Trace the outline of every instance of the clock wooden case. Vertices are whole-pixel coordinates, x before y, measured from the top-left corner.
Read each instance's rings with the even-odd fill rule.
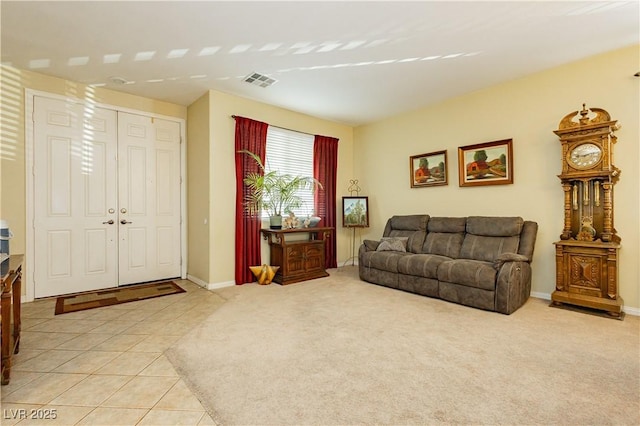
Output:
[[[611,316],[618,317],[622,314],[623,300],[618,294],[618,254],[620,247],[620,239],[614,227],[613,214],[614,204],[613,189],[620,176],[620,170],[613,165],[613,147],[617,140],[614,134],[618,127],[607,111],[599,108],[587,109],[584,103],[582,110],[573,112],[565,116],[554,133],[559,136],[562,147],[562,172],[559,176],[564,194],[564,227],[559,241],[555,243],[556,249],[556,289],[552,294],[552,303],[557,304],[566,303],[608,312]]]

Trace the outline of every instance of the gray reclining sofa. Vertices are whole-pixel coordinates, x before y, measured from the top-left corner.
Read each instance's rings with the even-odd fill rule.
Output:
[[[359,249],[359,276],[364,281],[478,308],[508,314],[512,313],[524,304],[530,295],[531,283],[531,264],[538,227],[537,223],[516,217],[432,217],[428,215],[392,216],[387,222],[381,241],[365,240]]]

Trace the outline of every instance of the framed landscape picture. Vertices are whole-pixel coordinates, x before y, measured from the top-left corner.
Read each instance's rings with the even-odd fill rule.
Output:
[[[342,197],[343,205],[343,227],[369,227],[368,202],[368,197],[364,196],[346,196]]]
[[[447,176],[447,152],[447,150],[417,155],[410,157],[410,182],[412,188],[442,185],[447,185],[448,181]]]
[[[503,140],[459,147],[458,152],[459,186],[475,186],[509,184],[513,184],[513,165],[512,138]]]

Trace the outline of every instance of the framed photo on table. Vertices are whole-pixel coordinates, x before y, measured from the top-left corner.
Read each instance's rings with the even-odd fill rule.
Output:
[[[513,160],[512,139],[506,139],[497,141],[459,147],[458,154],[459,187],[509,184],[513,184]]]
[[[368,196],[342,196],[343,212],[343,227],[369,227],[369,221]]]
[[[417,155],[410,157],[410,182],[412,188],[436,186],[448,184],[447,174],[447,150]]]

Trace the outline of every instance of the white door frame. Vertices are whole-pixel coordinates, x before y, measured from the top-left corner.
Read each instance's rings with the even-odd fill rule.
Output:
[[[186,191],[186,131],[185,120],[180,118],[156,114],[124,107],[96,102],[89,99],[84,99],[56,94],[27,88],[25,92],[24,112],[25,130],[26,218],[26,253],[25,266],[23,270],[23,282],[26,288],[26,294],[22,302],[34,301],[35,295],[35,283],[33,278],[35,241],[34,224],[35,217],[34,210],[34,157],[33,159],[35,141],[33,116],[34,108],[34,97],[38,96],[78,103],[123,112],[131,113],[180,123],[181,129],[180,159],[181,167],[180,173],[181,181],[180,187],[181,193],[181,279],[187,279],[187,240]]]

